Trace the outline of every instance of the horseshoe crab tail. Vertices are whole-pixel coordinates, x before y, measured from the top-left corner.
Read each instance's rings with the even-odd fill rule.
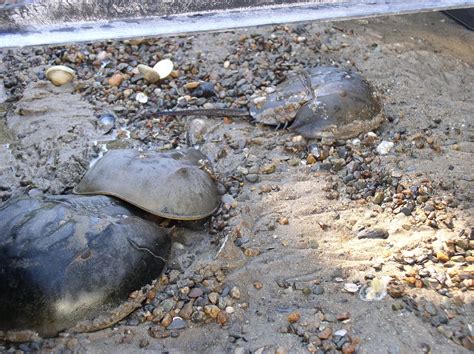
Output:
[[[184,116],[193,115],[200,116],[198,115],[209,116],[220,116],[243,117],[250,117],[250,112],[246,109],[239,109],[217,108],[215,109],[193,109],[181,110],[159,111],[155,113],[159,116]]]

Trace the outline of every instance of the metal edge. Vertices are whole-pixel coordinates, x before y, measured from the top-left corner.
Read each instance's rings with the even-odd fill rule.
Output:
[[[270,8],[264,8],[248,11],[237,10],[192,14],[194,13],[173,16],[125,20],[90,22],[76,22],[66,26],[52,26],[27,29],[21,32],[0,33],[0,48],[5,48],[44,45],[57,45],[71,43],[90,42],[111,39],[122,39],[142,37],[168,36],[209,31],[218,31],[255,26],[316,21],[350,20],[351,19],[434,11],[474,7],[474,0],[464,1],[432,1],[420,3],[414,2],[376,4],[324,6],[306,5],[283,6]]]

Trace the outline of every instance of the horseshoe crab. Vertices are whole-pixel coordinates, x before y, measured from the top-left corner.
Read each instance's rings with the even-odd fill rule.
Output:
[[[317,138],[323,135],[332,135],[337,138],[345,139],[356,136],[362,132],[373,130],[382,124],[383,119],[380,100],[368,82],[359,75],[340,68],[330,67],[318,67],[307,70],[302,70],[279,85],[270,93],[256,93],[251,97],[248,109],[199,109],[168,111],[157,112],[158,115],[172,115],[249,116],[261,124],[287,127],[307,138]]]
[[[207,158],[200,151],[193,149],[183,149],[170,152],[140,152],[132,150],[112,150],[106,153],[86,174],[73,192],[77,194],[102,194],[115,196],[153,214],[166,218],[180,220],[195,220],[202,219],[212,214],[220,206],[220,198],[215,183],[206,169]]]
[[[143,212],[114,198],[105,196],[81,196],[68,195],[49,197],[20,197],[9,201],[0,208],[0,331],[16,331],[33,330],[44,336],[53,336],[81,321],[89,319],[117,306],[127,300],[129,293],[140,288],[158,277],[164,266],[170,247],[170,240],[167,233],[152,222],[141,218]],[[116,322],[131,312],[116,317]]]

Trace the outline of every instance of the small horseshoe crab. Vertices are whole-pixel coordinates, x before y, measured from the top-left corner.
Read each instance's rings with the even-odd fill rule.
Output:
[[[47,338],[86,320],[95,319],[107,311],[112,311],[108,318],[97,324],[95,330],[109,326],[125,317],[140,305],[140,300],[132,304],[128,298],[129,294],[156,279],[162,271],[170,249],[171,242],[167,232],[152,222],[142,218],[144,212],[114,198],[105,196],[82,196],[66,195],[47,197],[21,197],[12,199],[0,207],[0,339],[15,341],[25,341],[25,333],[31,331]],[[88,331],[85,327],[78,326],[79,331]]]
[[[85,175],[73,192],[77,194],[101,194],[114,196],[134,205],[152,214],[169,219],[184,220],[197,220],[202,219],[214,213],[220,205],[220,197],[214,181],[209,171],[207,158],[198,150],[191,148],[165,152],[140,152],[132,150],[112,150],[106,153]]]
[[[308,138],[318,138],[324,135],[331,135],[337,138],[344,139],[354,137],[361,133],[372,130],[380,126],[383,121],[380,98],[376,95],[370,84],[359,75],[340,68],[323,66],[305,70],[301,70],[276,87],[272,93],[256,93],[250,99],[249,109],[196,109],[158,112],[158,115],[178,115],[249,116],[259,123],[281,127],[286,127]]]

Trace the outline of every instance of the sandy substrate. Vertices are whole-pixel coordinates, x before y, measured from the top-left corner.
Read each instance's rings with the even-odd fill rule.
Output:
[[[147,305],[111,328],[88,334],[74,334],[23,345],[22,349],[63,350],[97,352],[132,352],[139,351],[241,353],[251,352],[270,353],[343,350],[364,353],[462,353],[473,349],[473,285],[472,281],[474,148],[474,34],[438,13],[343,22],[254,29],[157,40],[144,49],[135,43],[112,42],[70,47],[64,54],[109,51],[111,66],[94,64],[95,58],[67,64],[78,69],[78,78],[70,85],[55,88],[40,75],[47,65],[68,60],[60,49],[0,51],[0,80],[6,88],[0,95],[0,197],[5,201],[17,194],[69,194],[105,143],[108,149],[119,147],[155,149],[183,146],[194,117],[156,120],[154,110],[172,108],[180,96],[191,95],[182,86],[189,81],[213,81],[221,95],[203,101],[235,107],[243,106],[251,88],[284,79],[291,69],[299,66],[336,65],[359,71],[383,95],[385,122],[375,135],[359,135],[360,141],[304,141],[290,131],[256,125],[242,118],[228,119],[199,117],[207,129],[203,137],[191,134],[191,139],[214,163],[216,174],[226,188],[226,202],[214,218],[204,225],[177,226],[173,251],[161,288],[175,303],[169,311],[174,317],[190,298],[177,296],[188,280],[205,289],[203,306],[209,303],[205,293],[216,292],[223,298],[234,285],[240,289],[240,297],[235,296],[220,308],[233,308],[219,324],[211,316],[186,321],[188,328],[168,331],[148,314],[159,306],[150,298]],[[177,68],[186,73],[160,87],[148,88],[125,68],[156,59],[152,53],[160,52],[173,59]],[[345,283],[367,286],[372,278],[391,277],[393,285],[404,287],[399,298],[392,292],[379,301],[362,301],[359,295],[344,291]],[[118,116],[115,141],[97,125],[97,116],[110,109]],[[383,229],[390,235],[385,239],[361,239],[356,236],[363,230]],[[107,80],[123,62],[124,83],[113,89]],[[395,142],[388,155],[379,155],[375,149],[382,140]],[[142,106],[133,99],[137,91],[145,91],[151,99]],[[361,159],[359,175],[352,171],[356,155]],[[0,349],[19,348],[19,344],[4,344]],[[342,329],[348,332],[339,338],[333,333]],[[327,150],[329,158],[317,155]],[[188,99],[187,107],[197,103]],[[353,174],[355,183],[347,176]]]

